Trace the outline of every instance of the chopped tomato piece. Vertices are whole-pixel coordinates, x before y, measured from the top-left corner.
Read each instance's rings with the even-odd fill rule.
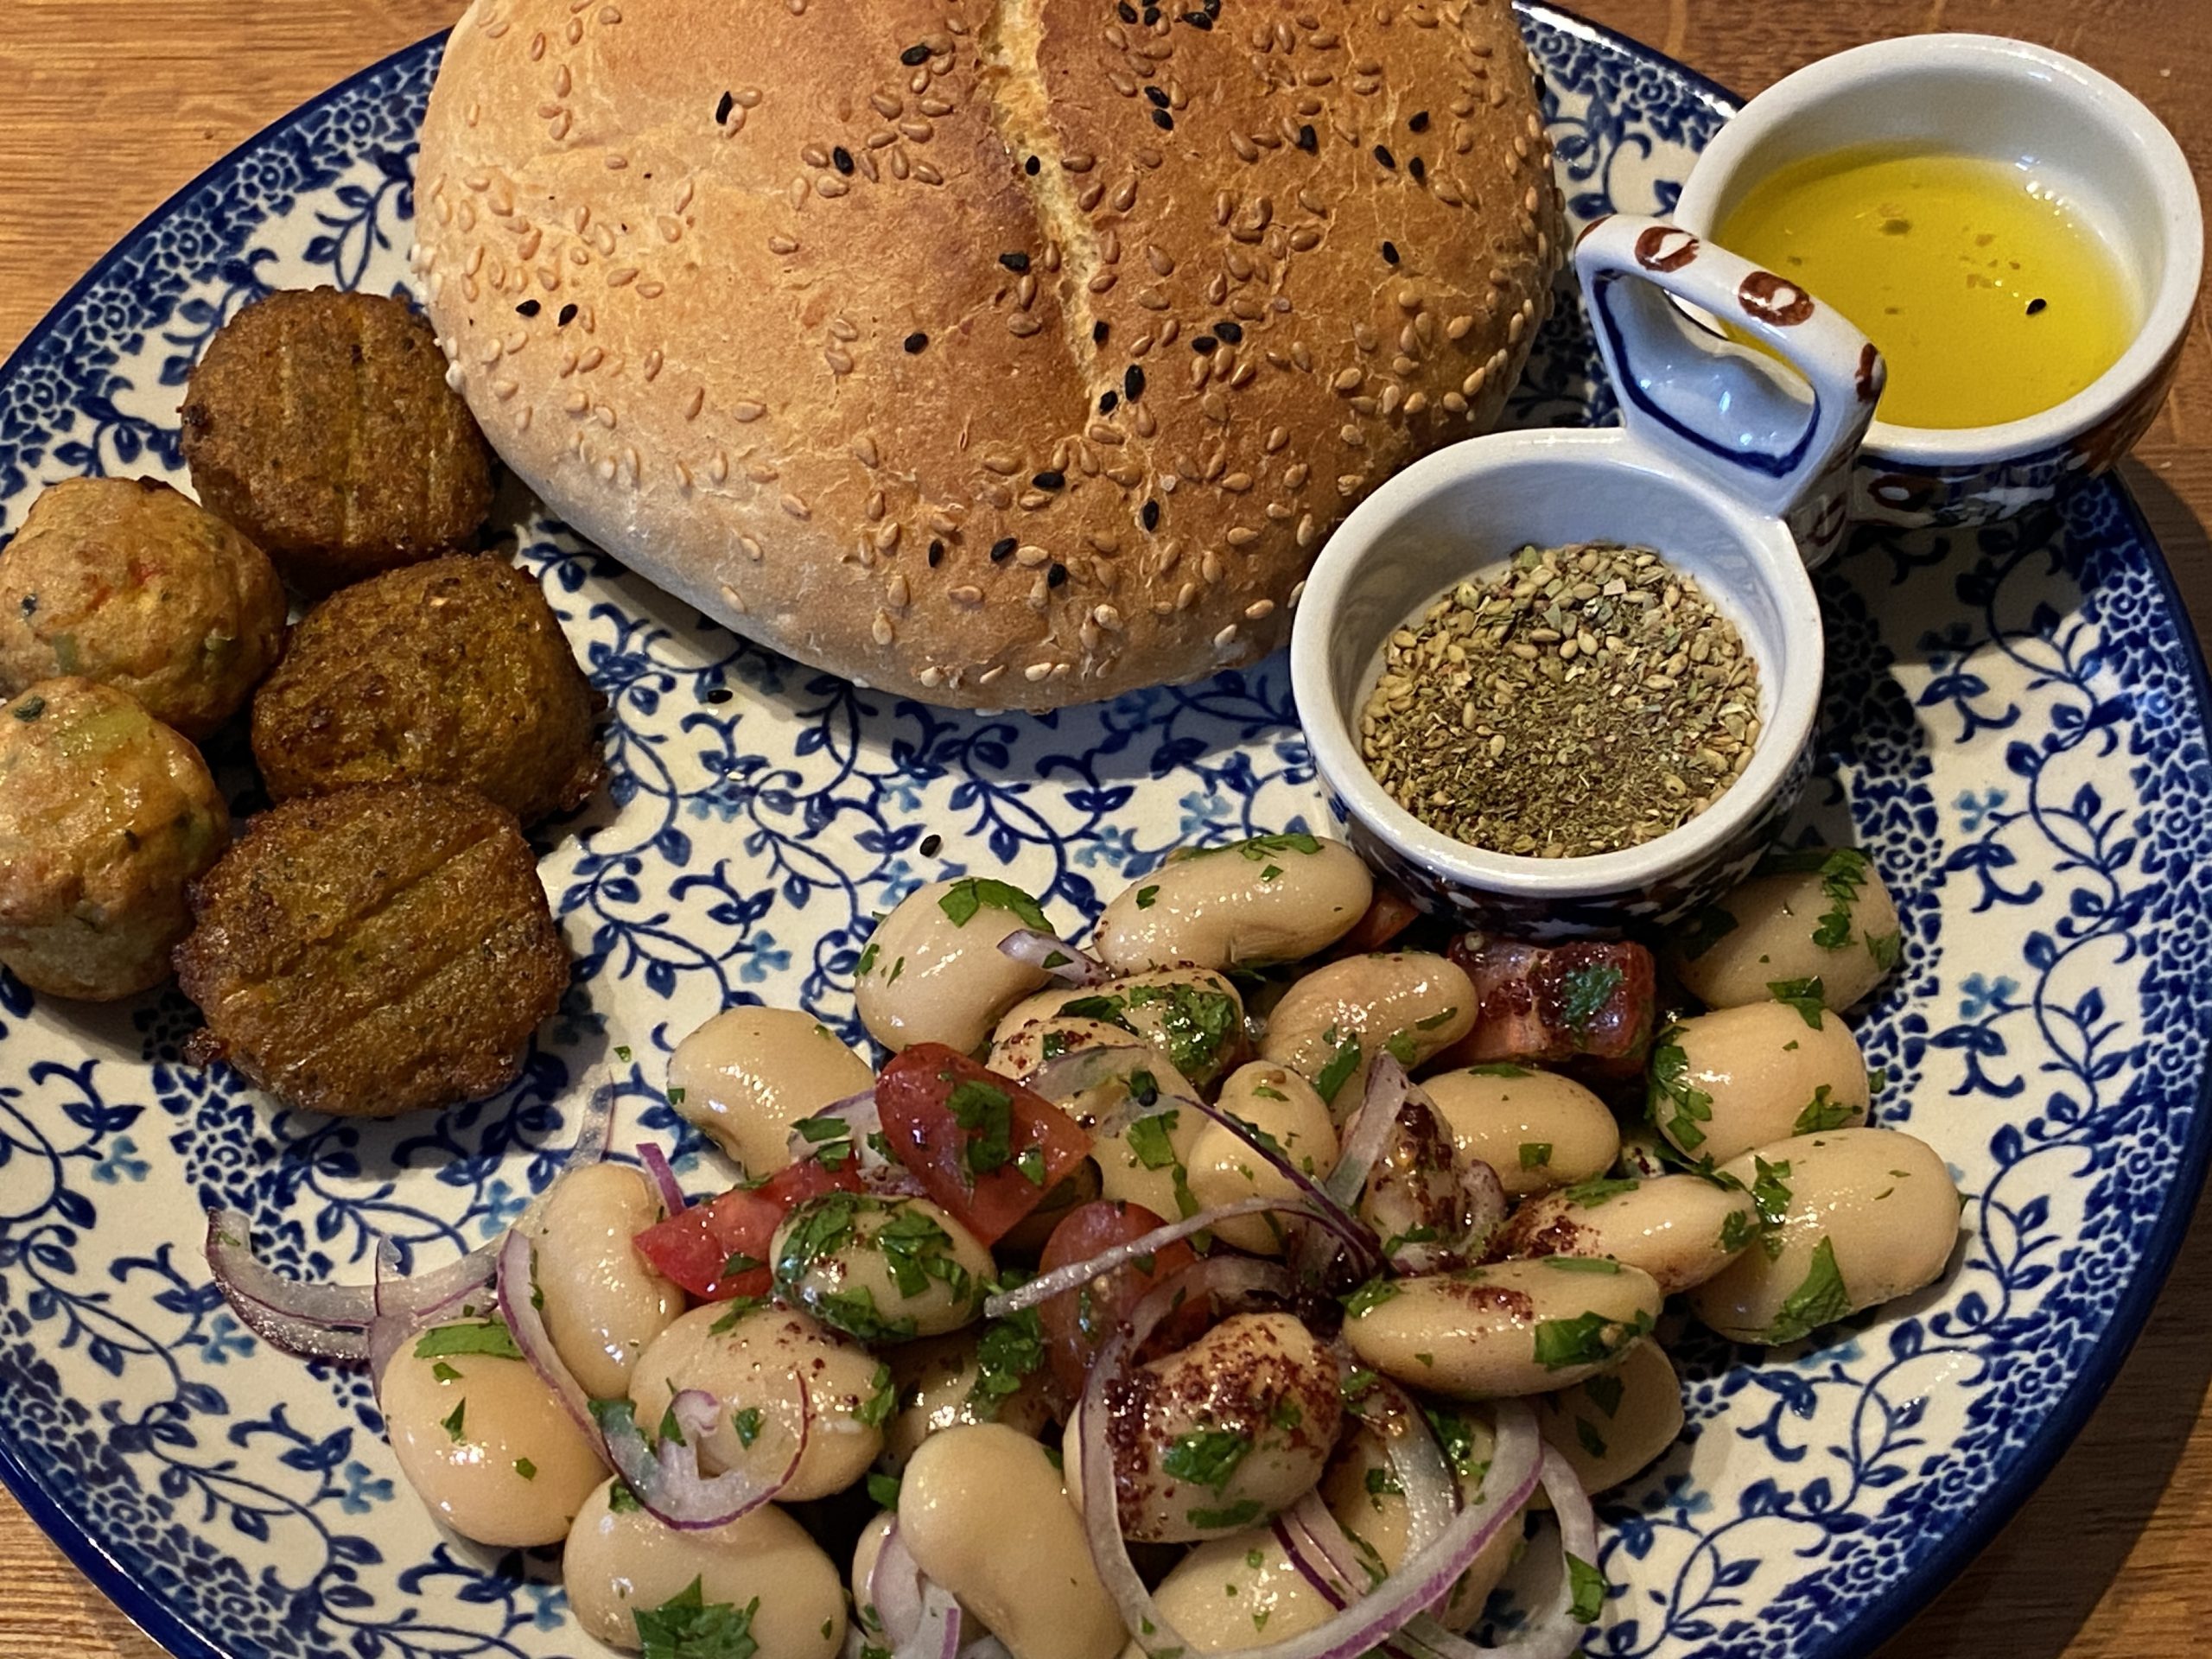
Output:
[[[920,1044],[895,1056],[877,1078],[874,1096],[890,1153],[913,1174],[925,1192],[988,1248],[1034,1210],[1048,1192],[1090,1154],[1091,1139],[1067,1113],[1028,1089],[942,1044]]]
[[[1146,1292],[1194,1264],[1196,1258],[1190,1243],[1177,1241],[1154,1251],[1148,1268],[1139,1261],[1102,1274],[1079,1288],[1045,1300],[1038,1309],[1055,1379],[1071,1398],[1080,1395],[1098,1350]],[[1166,1224],[1162,1217],[1133,1203],[1098,1200],[1077,1207],[1058,1225],[1040,1257],[1040,1274],[1075,1262],[1090,1261],[1115,1246],[1128,1243]],[[1207,1312],[1195,1303],[1170,1316],[1161,1327],[1174,1346],[1185,1345],[1203,1332]]]
[[[1368,909],[1331,951],[1332,957],[1380,952],[1422,915],[1421,910],[1396,888],[1377,880]]]
[[[699,1300],[722,1300],[768,1294],[772,1281],[768,1258],[773,1235],[789,1211],[799,1204],[832,1191],[861,1192],[863,1186],[849,1165],[833,1172],[810,1159],[785,1168],[756,1189],[738,1188],[707,1203],[692,1205],[634,1236],[633,1245],[656,1270]]]

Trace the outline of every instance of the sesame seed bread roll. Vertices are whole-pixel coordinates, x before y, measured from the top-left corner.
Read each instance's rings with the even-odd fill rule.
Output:
[[[449,43],[422,137],[416,270],[456,384],[510,467],[583,535],[734,630],[796,658],[887,690],[951,706],[1053,708],[1250,662],[1281,644],[1309,559],[1345,512],[1410,459],[1492,425],[1549,304],[1563,219],[1526,56],[1507,0],[1243,0],[1145,10],[1102,0],[876,0],[866,6],[710,0],[474,0]]]

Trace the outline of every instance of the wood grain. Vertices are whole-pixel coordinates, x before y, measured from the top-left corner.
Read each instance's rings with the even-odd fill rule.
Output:
[[[302,100],[371,61],[452,22],[459,0],[8,0],[0,46],[0,353],[10,349],[91,262],[200,168]],[[2082,1437],[1993,1546],[1885,1649],[1881,1659],[2129,1659],[2198,1651],[2212,1609],[2212,1217],[2194,1226],[2141,1341]],[[1869,39],[1937,29],[1984,30],[2038,41],[2082,57],[2141,96],[2178,135],[2201,178],[2212,177],[2212,40],[2194,0],[1587,0],[1590,16],[1680,57],[1745,94],[1815,58]],[[2212,333],[2201,302],[2174,396],[2126,474],[2167,552],[2195,617],[2212,618]],[[0,1659],[156,1659],[156,1648],[67,1563],[10,1500],[0,1499]]]

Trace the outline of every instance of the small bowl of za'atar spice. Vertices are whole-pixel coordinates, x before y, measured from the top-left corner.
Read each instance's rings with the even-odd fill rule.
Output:
[[[1883,381],[1882,360],[1851,323],[1777,278],[1660,221],[1616,217],[1586,230],[1575,256],[1601,350],[1624,410],[1620,429],[1502,433],[1449,447],[1407,470],[1360,506],[1325,546],[1304,592],[1292,644],[1294,691],[1317,766],[1356,846],[1430,907],[1483,925],[1560,935],[1676,920],[1746,874],[1802,789],[1821,683],[1823,630],[1806,566],[1840,539],[1849,466]],[[1675,300],[1720,318],[1774,356],[1721,339],[1688,317]]]

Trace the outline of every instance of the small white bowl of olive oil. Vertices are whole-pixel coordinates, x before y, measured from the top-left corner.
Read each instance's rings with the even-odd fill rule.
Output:
[[[1827,58],[1785,79],[1746,105],[1703,152],[1676,205],[1675,221],[1815,293],[1875,340],[1890,375],[1855,471],[1854,505],[1860,516],[1911,525],[1974,524],[2018,513],[2120,459],[2154,418],[2169,389],[2194,308],[2203,253],[2197,189],[2179,146],[2149,110],[2114,82],[2066,56],[2018,41],[1960,33],[1888,40]]]

